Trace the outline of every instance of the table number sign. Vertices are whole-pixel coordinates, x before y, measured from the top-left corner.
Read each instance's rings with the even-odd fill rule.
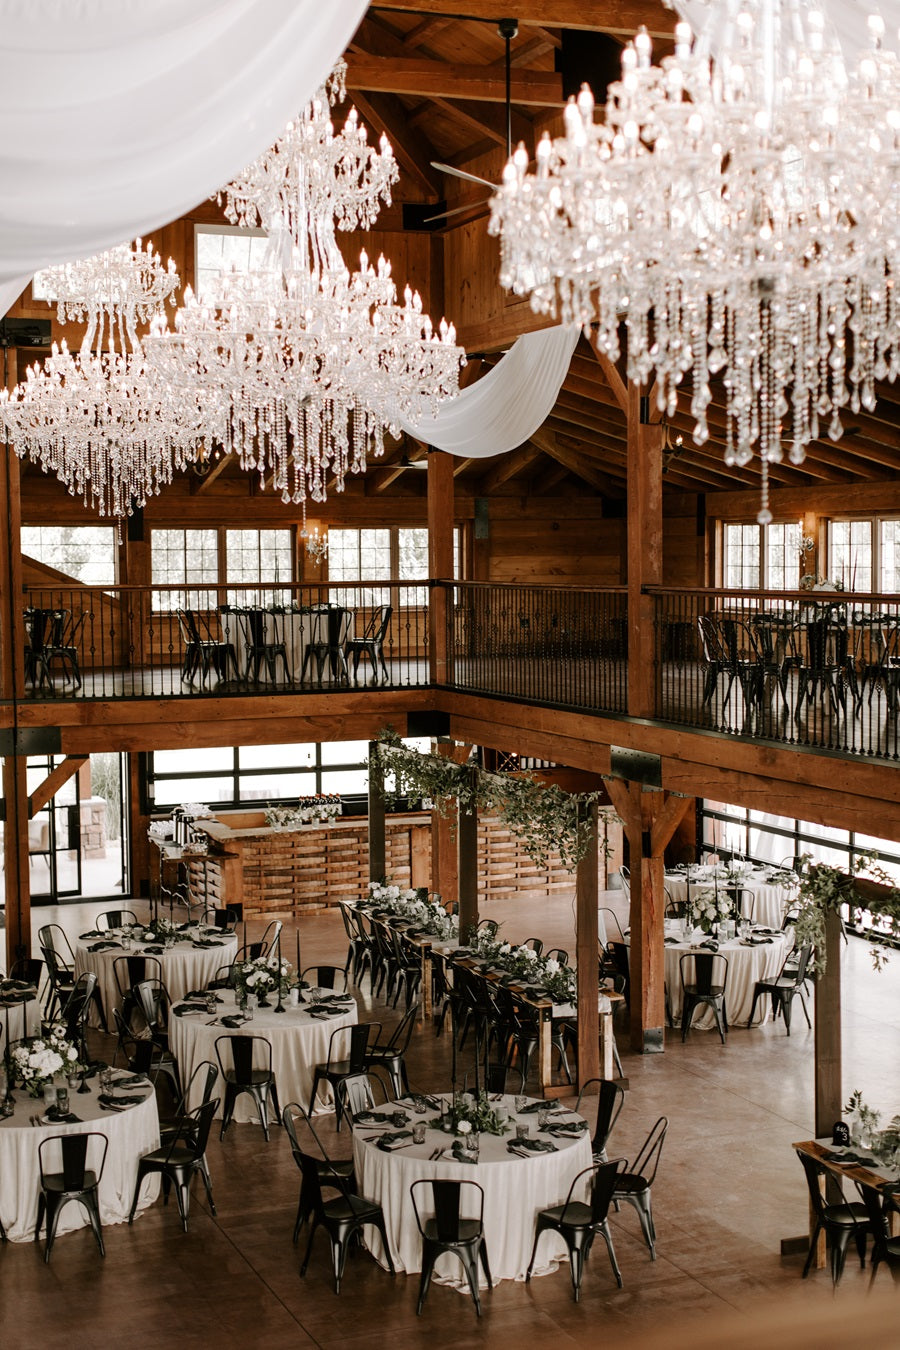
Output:
[[[836,1121],[833,1127],[832,1136],[832,1143],[834,1146],[847,1147],[851,1144],[849,1127],[844,1121]]]

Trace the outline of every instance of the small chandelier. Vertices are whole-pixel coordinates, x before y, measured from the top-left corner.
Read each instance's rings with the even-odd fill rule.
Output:
[[[328,538],[327,533],[320,535],[318,527],[314,527],[312,533],[308,531],[304,518],[304,523],[300,533],[300,538],[304,541],[306,556],[312,561],[315,566],[319,566],[327,556],[328,550]]]
[[[758,452],[762,471],[761,523],[769,522],[768,465],[780,461],[786,439],[792,463],[801,463],[810,442],[825,434],[839,439],[842,409],[874,408],[876,379],[894,379],[900,366],[900,307],[895,291],[900,245],[900,62],[882,47],[884,24],[869,19],[869,49],[850,70],[819,11],[802,0],[721,0],[695,42],[685,22],[676,26],[674,55],[653,66],[649,36],[643,28],[622,55],[622,79],[610,86],[602,122],[595,120],[594,100],[587,86],[565,109],[565,135],[540,141],[533,175],[523,146],[512,155],[492,204],[491,231],[501,237],[501,283],[518,294],[529,294],[534,310],[583,326],[611,359],[619,355],[619,324],[626,325],[628,377],[641,384],[656,380],[658,409],[672,417],[682,384],[689,385],[696,443],[708,440],[707,410],[718,378],[726,401],[725,462],[743,466]]]

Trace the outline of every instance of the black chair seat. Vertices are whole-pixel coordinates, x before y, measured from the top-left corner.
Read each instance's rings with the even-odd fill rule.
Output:
[[[822,1216],[826,1222],[851,1229],[868,1222],[868,1216],[864,1205],[856,1202],[848,1203],[826,1204],[823,1209]]]
[[[194,1155],[194,1148],[182,1145],[174,1145],[170,1147],[161,1147],[142,1156],[145,1162],[163,1164],[168,1163],[174,1166],[185,1165],[193,1161]],[[179,1132],[182,1138],[185,1134],[185,1127]],[[172,1133],[171,1137],[175,1137],[177,1131]]]
[[[476,1219],[459,1219],[456,1240],[456,1244],[467,1244],[480,1237],[482,1230],[482,1223]],[[439,1233],[437,1221],[433,1219],[426,1219],[423,1223],[424,1236],[428,1241],[441,1242],[449,1246],[449,1241]]]
[[[592,1208],[585,1203],[572,1201],[567,1204],[563,1203],[543,1210],[542,1214],[546,1215],[553,1223],[560,1223],[565,1212],[565,1222],[574,1227],[579,1227],[590,1224],[592,1220]]]
[[[92,1171],[85,1171],[83,1180],[83,1184],[74,1188],[68,1184],[66,1177],[61,1173],[44,1174],[42,1184],[44,1189],[60,1195],[76,1196],[83,1190],[94,1188],[99,1184],[97,1174]]]
[[[641,1193],[649,1188],[646,1178],[641,1175],[626,1173],[622,1173],[617,1177],[615,1189],[617,1194],[626,1194],[635,1195]]]
[[[224,1080],[229,1084],[243,1087],[264,1085],[271,1081],[271,1073],[268,1069],[256,1068],[250,1071],[248,1076],[244,1078],[239,1077],[234,1070],[229,1069],[224,1071]]]

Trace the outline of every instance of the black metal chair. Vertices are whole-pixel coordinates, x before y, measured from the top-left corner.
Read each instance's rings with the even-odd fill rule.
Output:
[[[478,1317],[481,1313],[478,1267],[480,1261],[489,1289],[493,1289],[483,1225],[484,1191],[475,1181],[421,1179],[412,1183],[410,1193],[416,1220],[423,1242],[422,1264],[417,1311],[420,1316],[430,1284],[435,1263],[442,1254],[451,1253],[458,1258],[464,1269]],[[478,1211],[476,1217],[462,1217],[463,1195],[477,1196]],[[423,1216],[417,1196],[430,1188],[432,1214]]]
[[[197,1105],[205,1105],[212,1097],[212,1093],[219,1076],[219,1070],[211,1061],[203,1060],[195,1067],[181,1097],[177,1103],[172,1117],[160,1119],[160,1137],[163,1144],[170,1142],[176,1134],[185,1137],[184,1122],[190,1113],[189,1104],[195,1084],[202,1084],[201,1100]],[[185,1141],[191,1137],[189,1130]]]
[[[114,958],[113,965],[114,978],[122,1004],[122,1017],[126,1026],[130,1026],[134,1011],[138,1006],[134,990],[137,985],[148,980],[157,983],[162,983],[162,964],[157,957],[131,954]]]
[[[856,1180],[855,1185],[866,1212],[873,1241],[870,1258],[871,1268],[870,1286],[874,1281],[878,1265],[883,1263],[887,1265],[895,1284],[900,1283],[900,1238],[891,1237],[888,1214],[882,1204],[878,1192],[870,1186],[864,1185]]]
[[[379,680],[379,665],[385,684],[389,683],[390,679],[384,656],[384,642],[394,609],[391,605],[383,605],[375,608],[370,615],[360,636],[347,639],[344,644],[344,652],[348,667],[351,657],[353,662],[353,681],[358,684],[358,672],[361,657],[366,656],[371,663],[375,685]]]
[[[219,1103],[217,1098],[203,1104],[182,1118],[180,1128],[166,1144],[140,1157],[135,1188],[128,1224],[133,1223],[141,1186],[145,1177],[154,1173],[161,1173],[164,1199],[166,1205],[173,1183],[183,1230],[187,1233],[190,1201],[190,1184],[195,1173],[199,1173],[203,1181],[212,1215],[216,1212],[205,1154],[212,1121]]]
[[[574,1301],[579,1302],[584,1265],[589,1255],[594,1238],[599,1233],[605,1241],[612,1269],[619,1288],[623,1285],[608,1224],[608,1212],[618,1180],[622,1176],[625,1163],[622,1158],[610,1161],[597,1162],[577,1175],[572,1182],[566,1201],[561,1205],[542,1210],[537,1215],[534,1245],[525,1281],[530,1281],[541,1234],[549,1229],[559,1232],[566,1242],[569,1252]],[[591,1179],[590,1203],[572,1198],[589,1175]]]
[[[317,965],[304,968],[300,977],[301,982],[307,983],[310,987],[345,992],[347,983],[346,972],[339,967],[332,965]]]
[[[66,1027],[66,1035],[78,1048],[80,1061],[85,1062],[89,1059],[86,1042],[86,1027],[97,984],[97,975],[93,972],[86,972],[78,978],[61,1014]]]
[[[795,964],[788,964],[794,954],[785,961],[778,976],[771,980],[762,980],[755,983],[752,1003],[747,1025],[752,1026],[758,999],[768,994],[771,999],[773,1018],[777,1018],[779,1011],[783,1014],[787,1036],[790,1036],[792,1002],[794,998],[799,996],[807,1024],[811,1029],[811,1023],[804,995],[804,982],[807,977],[807,968],[812,952],[811,944],[804,944],[799,950]]]
[[[169,997],[161,981],[146,979],[135,985],[133,991],[137,1009],[143,1017],[147,1036],[152,1046],[152,1060],[154,1073],[158,1076],[161,1071],[171,1080],[176,1097],[181,1095],[182,1090],[177,1063],[169,1047],[168,1033]]]
[[[97,914],[95,922],[98,930],[104,931],[110,928],[122,927],[128,924],[137,924],[138,920],[136,914],[130,910],[111,910]]]
[[[272,955],[273,953],[283,928],[283,921],[277,920],[269,921],[269,923],[264,931],[263,936],[260,942],[260,950],[259,955],[266,956]]]
[[[343,1109],[338,1089],[342,1079],[365,1072],[370,1040],[374,1031],[376,1039],[381,1030],[381,1023],[359,1023],[350,1027],[338,1027],[333,1030],[329,1039],[328,1055],[326,1061],[315,1066],[307,1117],[312,1116],[319,1084],[324,1081],[331,1085],[335,1098],[336,1130],[340,1132]],[[336,1043],[342,1045],[349,1038],[349,1050],[345,1057],[343,1050],[336,1049]]]
[[[154,1064],[155,1048],[151,1038],[138,1038],[125,1022],[119,1009],[114,1009],[113,1016],[117,1037],[117,1043],[113,1058],[113,1064],[117,1066],[120,1055],[131,1072],[145,1074],[155,1082],[158,1072],[158,1059]]]
[[[732,916],[738,922],[745,921],[750,923],[754,922],[755,904],[756,898],[753,891],[748,888],[744,888],[737,886],[727,886],[726,892],[731,902],[732,910]]]
[[[560,965],[568,965],[569,959],[569,955],[568,950],[557,947],[552,949],[542,954],[545,961],[553,960],[557,961]]]
[[[237,656],[234,644],[213,634],[208,623],[197,611],[178,609],[177,614],[184,650],[181,681],[192,686],[199,670],[201,688],[207,683],[211,671],[219,681],[227,680],[230,669],[236,681],[239,677]]]
[[[652,1260],[656,1259],[655,1247],[656,1235],[652,1212],[651,1190],[657,1171],[668,1126],[667,1117],[660,1117],[653,1126],[632,1168],[618,1173],[612,1198],[617,1210],[620,1201],[626,1201],[637,1210],[643,1234]]]
[[[307,672],[315,663],[317,683],[321,684],[326,661],[328,662],[332,680],[346,684],[349,680],[349,671],[345,647],[348,632],[353,616],[351,611],[341,606],[331,606],[315,611],[312,617],[310,638],[306,645],[301,671],[301,683],[306,680]]]
[[[52,1017],[54,1008],[61,1010],[72,991],[75,983],[74,964],[74,954],[63,929],[57,925],[51,924],[40,927],[38,934],[38,939],[44,961],[46,965],[51,990],[47,1008],[47,1015]]]
[[[533,936],[526,939],[520,946],[533,950],[537,956],[541,957],[543,950],[543,941],[538,937]]]
[[[357,911],[343,903],[338,906],[348,941],[348,950],[344,969],[345,985],[349,974],[354,983],[358,983],[367,963],[371,972],[370,940],[363,927]]]
[[[73,615],[69,610],[61,610],[55,615],[49,631],[49,641],[43,649],[42,662],[42,683],[45,677],[53,685],[53,665],[58,662],[61,667],[64,683],[69,683],[70,674],[75,689],[81,688],[82,682],[79,660],[79,646],[81,635],[87,616],[85,610]]]
[[[682,1042],[686,1039],[696,1009],[706,1004],[712,1008],[721,1042],[725,1044],[725,1034],[728,1030],[726,998],[728,967],[728,959],[719,953],[705,952],[687,953],[680,958],[679,967],[682,990],[682,1009],[681,1020]],[[685,973],[692,961],[694,966],[694,978],[691,982]]]
[[[334,1160],[330,1158],[302,1107],[297,1103],[288,1103],[282,1113],[282,1121],[288,1137],[295,1162],[302,1175],[302,1153],[316,1159],[321,1185],[333,1184],[350,1194],[357,1194],[353,1159]],[[301,1228],[313,1212],[313,1201],[306,1186],[302,1180],[293,1235],[293,1241],[296,1246]],[[298,1129],[305,1131],[309,1145],[303,1149],[298,1139]]]
[[[373,1110],[376,1106],[386,1104],[388,1097],[387,1088],[378,1074],[372,1075],[365,1072],[349,1075],[341,1080],[336,1091],[336,1097],[339,1101],[344,1115],[352,1128],[356,1117],[361,1112]],[[377,1102],[374,1090],[375,1083],[379,1087],[382,1101]]]
[[[595,1159],[605,1162],[607,1158],[606,1146],[610,1135],[624,1104],[624,1091],[621,1085],[610,1080],[595,1078],[585,1082],[580,1091],[576,1105],[576,1112],[581,1113],[583,1097],[590,1094],[590,1089],[597,1087],[597,1110],[592,1139],[592,1153]]]
[[[251,1094],[256,1104],[260,1123],[267,1143],[269,1139],[268,1124],[268,1105],[270,1095],[278,1121],[281,1115],[274,1072],[272,1066],[272,1043],[263,1037],[240,1035],[230,1036],[226,1035],[215,1038],[215,1050],[225,1085],[225,1095],[220,1140],[224,1137],[232,1118],[236,1099],[243,1094]],[[222,1046],[229,1047],[231,1063],[223,1059]]]
[[[293,684],[288,663],[283,627],[283,616],[256,608],[250,608],[243,610],[235,610],[235,614],[243,634],[244,652],[244,681],[258,683],[261,669],[264,665],[268,680],[273,684],[278,682],[278,664],[280,660],[285,684]]]
[[[332,1261],[335,1293],[339,1293],[350,1239],[364,1227],[373,1226],[380,1232],[391,1275],[396,1274],[388,1242],[382,1206],[351,1193],[340,1177],[323,1182],[320,1177],[317,1157],[299,1151],[299,1161],[303,1182],[311,1208],[312,1222],[307,1246],[299,1276],[304,1277],[308,1268],[315,1236],[319,1226],[325,1229],[331,1241]],[[325,1201],[322,1190],[337,1190],[335,1198]]]
[[[847,1249],[851,1238],[855,1240],[861,1267],[865,1265],[866,1240],[871,1230],[865,1205],[857,1202],[849,1203],[845,1202],[839,1180],[832,1173],[827,1175],[842,1197],[839,1203],[827,1203],[820,1186],[820,1180],[828,1171],[816,1159],[798,1151],[797,1155],[803,1167],[811,1204],[816,1220],[802,1277],[806,1279],[814,1260],[819,1236],[824,1231],[830,1246],[832,1283],[836,1287],[843,1273]]]
[[[409,1081],[405,1061],[405,1055],[408,1049],[418,1014],[419,1005],[417,1001],[411,1004],[385,1043],[380,1043],[380,1032],[374,1044],[369,1047],[366,1057],[366,1066],[367,1070],[380,1069],[386,1072],[389,1077],[394,1096],[399,1097],[405,1092],[409,1092]]]
[[[105,1164],[109,1140],[100,1132],[85,1132],[75,1134],[53,1135],[41,1141],[38,1150],[40,1181],[35,1241],[39,1240],[42,1224],[46,1213],[47,1233],[44,1260],[49,1262],[61,1210],[71,1201],[78,1201],[86,1210],[101,1256],[105,1256],[100,1217],[98,1190]],[[51,1171],[44,1151],[58,1145],[61,1157],[61,1171]],[[95,1156],[89,1168],[88,1164],[88,1150],[90,1146]],[[95,1160],[99,1150],[99,1163]],[[90,1141],[98,1141],[95,1147]]]

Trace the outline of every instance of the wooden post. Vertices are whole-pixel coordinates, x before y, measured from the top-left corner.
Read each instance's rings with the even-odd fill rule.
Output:
[[[8,971],[17,959],[29,957],[32,952],[29,860],[28,843],[28,803],[26,761],[25,755],[9,754],[3,759],[3,790],[6,808],[4,831],[4,863],[6,875],[6,958]]]
[[[591,1078],[600,1076],[598,993],[598,915],[599,893],[598,864],[598,809],[595,802],[589,808],[590,840],[587,852],[577,865],[576,878],[576,959],[577,981],[578,1071],[579,1088]]]
[[[459,931],[461,940],[465,942],[471,929],[478,926],[478,884],[477,851],[478,823],[477,808],[473,807],[470,814],[459,808],[457,828],[459,905]]]
[[[841,929],[839,915],[829,910],[825,917],[825,970],[817,976],[815,995],[815,1133],[817,1138],[831,1134],[834,1122],[842,1118],[842,1052],[841,1009]]]
[[[650,424],[649,400],[642,396],[640,387],[629,382],[627,404],[627,527],[628,641],[628,711],[631,716],[652,717],[656,715],[654,598],[644,593],[645,586],[659,586],[662,581],[662,426]]]
[[[427,492],[429,547],[429,579],[451,581],[453,576],[454,480],[452,456],[440,451],[430,450],[428,455]],[[429,624],[430,678],[432,683],[445,684],[448,678],[448,589],[439,585],[431,589],[429,599]]]
[[[369,853],[369,881],[381,881],[386,874],[385,807],[383,776],[376,758],[377,742],[370,742],[369,749],[368,833]]]
[[[432,809],[432,831],[431,848],[432,870],[432,889],[440,894],[445,905],[457,903],[459,899],[458,868],[458,856],[455,835],[457,809],[455,801],[443,803],[443,813],[436,809]]]

